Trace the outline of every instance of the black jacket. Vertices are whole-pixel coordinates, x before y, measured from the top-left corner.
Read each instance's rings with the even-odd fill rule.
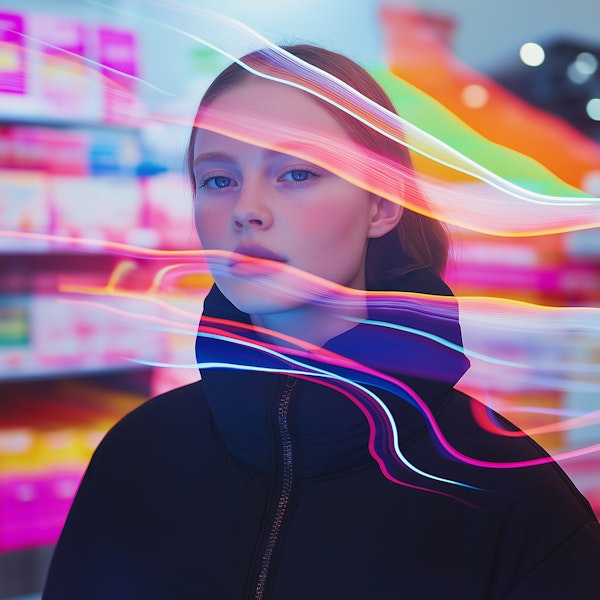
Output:
[[[91,460],[54,555],[43,600],[165,600],[169,599],[384,600],[400,598],[447,599],[600,599],[600,527],[588,504],[554,461],[526,468],[491,468],[465,463],[440,444],[427,417],[432,417],[450,446],[463,455],[494,463],[546,459],[546,454],[531,438],[496,435],[480,425],[482,415],[512,432],[518,429],[452,387],[469,365],[463,355],[413,331],[425,331],[461,344],[456,318],[433,322],[418,313],[391,316],[384,305],[370,311],[370,319],[403,325],[398,331],[364,323],[326,343],[324,358],[269,355],[252,346],[254,336],[244,328],[249,318],[232,307],[215,287],[207,299],[197,350],[203,380],[153,399],[128,415],[109,432]],[[400,286],[409,291],[448,294],[443,282],[427,271],[407,276]],[[422,405],[378,371],[400,377],[426,402]],[[397,449],[384,411],[369,392],[382,399],[397,425]],[[211,319],[234,319],[227,332],[242,344],[219,338],[224,327]],[[330,356],[348,357],[356,363],[336,363]]]

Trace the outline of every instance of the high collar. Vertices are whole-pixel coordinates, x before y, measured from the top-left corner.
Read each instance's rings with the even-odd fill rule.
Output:
[[[407,441],[427,429],[421,413],[394,382],[399,381],[416,393],[434,414],[443,403],[450,389],[468,368],[469,362],[460,350],[461,337],[456,303],[449,299],[444,317],[437,316],[414,303],[370,301],[368,308],[368,319],[327,342],[320,353],[275,350],[266,344],[252,327],[250,316],[236,309],[215,285],[205,300],[196,347],[197,360],[217,432],[229,452],[245,465],[265,473],[273,472],[276,460],[277,432],[276,418],[277,406],[290,373],[300,373],[290,404],[290,430],[298,450],[297,467],[305,477],[322,476],[369,461],[369,424],[365,410],[360,405],[362,388],[374,392],[388,407],[396,424],[400,441]],[[452,296],[450,290],[436,274],[429,270],[419,270],[395,281],[395,290],[440,296]]]

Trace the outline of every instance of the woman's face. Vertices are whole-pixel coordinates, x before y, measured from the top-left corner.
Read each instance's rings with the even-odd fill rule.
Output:
[[[284,274],[287,265],[337,284],[364,290],[367,238],[383,235],[378,217],[381,201],[370,193],[310,162],[200,128],[196,132],[194,156],[196,226],[204,250],[222,250],[270,259],[260,263],[234,259],[224,260],[221,269],[212,268],[215,281],[227,298],[242,311],[254,315],[282,312],[311,301],[305,285]],[[273,122],[303,130],[315,130],[343,141],[351,139],[338,122],[309,95],[285,85],[249,77],[242,84],[224,92],[209,107],[224,114],[243,114],[259,123]]]

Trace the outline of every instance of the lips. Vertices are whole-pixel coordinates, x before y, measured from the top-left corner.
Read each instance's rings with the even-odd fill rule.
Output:
[[[276,253],[262,246],[255,244],[240,244],[233,252],[229,262],[229,267],[233,274],[246,276],[250,275],[257,276],[269,274],[279,269],[279,265],[273,263],[286,263],[287,259],[283,256]]]
[[[255,258],[280,262],[287,262],[286,258],[262,246],[255,244],[241,244],[235,248],[233,252],[234,254],[230,261],[230,265],[244,260],[234,255],[240,255],[247,256],[251,258]]]

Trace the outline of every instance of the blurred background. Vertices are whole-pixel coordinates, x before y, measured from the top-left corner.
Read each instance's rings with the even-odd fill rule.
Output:
[[[193,364],[194,332],[210,278],[198,272],[190,252],[198,249],[193,230],[190,194],[183,175],[183,153],[195,106],[208,82],[228,61],[187,36],[144,19],[137,2],[112,1],[117,10],[79,0],[0,0],[0,501],[0,599],[39,599],[50,556],[85,466],[101,437],[116,420],[152,395],[198,378],[195,368],[160,368],[139,363]],[[234,17],[276,43],[313,42],[344,53],[367,66],[387,68],[437,105],[439,114],[453,114],[469,132],[532,159],[567,185],[600,196],[600,3],[583,0],[434,1],[366,0],[277,0],[196,0],[193,5]],[[522,238],[495,237],[456,228],[453,259],[446,275],[456,294],[494,296],[553,306],[599,307],[600,301],[600,235],[596,229]],[[584,415],[600,409],[599,401],[591,392],[525,388],[507,385],[484,398],[527,430],[559,415]],[[600,461],[596,452],[563,465],[600,514]],[[553,453],[600,443],[599,418],[588,427],[540,434],[540,441]],[[447,127],[416,109],[409,118],[443,140]],[[576,347],[581,360],[600,366],[599,345],[584,339]],[[522,405],[539,407],[538,413],[518,412]],[[190,18],[198,35],[203,26]]]

